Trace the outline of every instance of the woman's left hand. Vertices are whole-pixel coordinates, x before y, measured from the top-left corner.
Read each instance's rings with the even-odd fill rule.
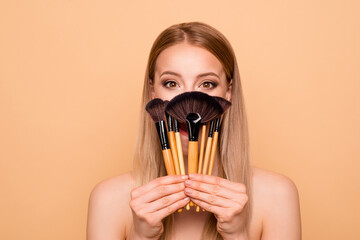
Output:
[[[190,197],[193,202],[205,210],[213,213],[217,220],[217,230],[223,238],[224,240],[231,239],[247,239],[247,235],[245,225],[245,215],[243,210],[248,200],[248,196],[246,193],[246,185],[239,183],[230,181],[220,177],[198,174],[190,174],[189,179],[185,181],[185,194]]]

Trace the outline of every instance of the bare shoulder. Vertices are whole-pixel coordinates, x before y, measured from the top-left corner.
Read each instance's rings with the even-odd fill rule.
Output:
[[[297,187],[291,179],[286,176],[273,172],[265,170],[258,168],[253,168],[253,184],[254,190],[254,194],[260,194],[263,196],[267,196],[267,195],[275,197],[296,197],[298,194]]]
[[[108,239],[124,239],[129,225],[129,220],[131,220],[131,211],[129,207],[130,195],[131,189],[133,188],[134,182],[131,172],[123,175],[111,178],[98,183],[93,189],[90,195],[89,202],[87,232],[87,240]]]
[[[263,228],[262,231],[262,240],[267,239],[301,239],[301,225],[300,216],[299,197],[297,187],[291,179],[283,175],[257,168],[253,168],[253,190],[254,208],[255,206],[254,213],[261,218]]]
[[[105,180],[97,184],[93,189],[90,196],[90,199],[95,200],[107,201],[111,201],[116,200],[118,203],[118,200],[129,199],[130,195],[130,192],[133,187],[134,183],[134,181],[131,172],[118,176],[111,178]]]

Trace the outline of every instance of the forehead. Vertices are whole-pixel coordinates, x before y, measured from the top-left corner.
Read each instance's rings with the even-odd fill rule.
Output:
[[[220,76],[225,74],[221,63],[213,54],[204,48],[196,46],[186,43],[180,43],[167,48],[160,53],[156,61],[155,70],[155,75],[160,74],[165,71],[173,71],[185,76],[196,75],[206,72],[214,72]]]

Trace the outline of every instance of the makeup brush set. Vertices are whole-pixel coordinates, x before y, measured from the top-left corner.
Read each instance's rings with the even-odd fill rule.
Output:
[[[195,92],[186,92],[176,96],[170,101],[164,101],[157,98],[150,101],[146,106],[146,110],[154,121],[157,129],[162,150],[166,170],[168,175],[181,174],[181,175],[194,173],[198,173],[211,175],[213,170],[220,126],[220,119],[222,114],[230,107],[231,103],[225,99],[220,97],[214,97],[201,92],[193,91]],[[187,173],[185,171],[179,128],[180,123],[187,125],[188,137],[188,164]],[[200,129],[201,127],[201,136],[200,149],[198,142]],[[205,149],[206,131],[208,135]],[[191,201],[190,206],[194,206]],[[189,204],[186,208],[190,209]]]

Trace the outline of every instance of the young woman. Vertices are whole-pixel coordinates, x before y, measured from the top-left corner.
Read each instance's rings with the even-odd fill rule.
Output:
[[[135,154],[133,172],[101,182],[95,187],[90,196],[87,235],[87,240],[144,239],[185,239],[189,240],[202,239],[206,240],[213,239],[296,240],[301,239],[300,213],[298,195],[295,185],[286,177],[266,171],[251,167],[249,163],[248,129],[238,67],[234,53],[229,43],[221,33],[206,24],[195,22],[173,25],[163,31],[155,41],[150,53],[144,83],[141,120]],[[186,91],[201,91],[213,96],[219,96],[231,101],[232,105],[223,117],[215,166],[212,176],[198,174],[166,176],[162,155],[154,123],[145,111],[145,106],[153,97],[168,100]],[[190,200],[207,211],[196,212],[194,207],[187,211],[177,212],[178,209],[186,206]],[[181,127],[181,134],[184,158],[187,159],[187,130]]]

